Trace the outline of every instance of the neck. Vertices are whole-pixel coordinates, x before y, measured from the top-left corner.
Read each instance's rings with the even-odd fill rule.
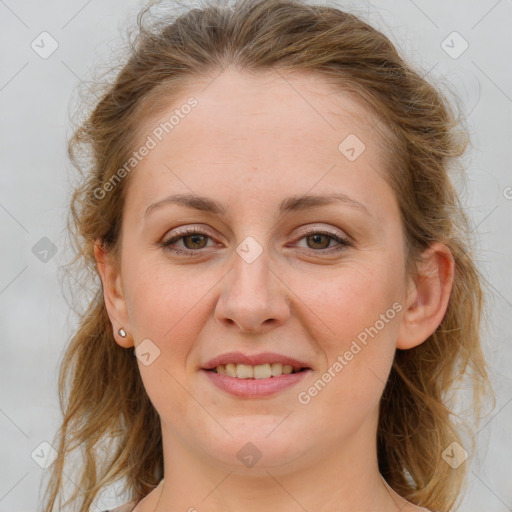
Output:
[[[376,446],[369,446],[367,432],[357,432],[349,439],[344,439],[343,446],[331,447],[323,452],[302,454],[301,458],[287,464],[269,463],[264,465],[265,457],[249,469],[239,464],[230,466],[221,462],[210,454],[198,453],[190,450],[173,435],[172,431],[163,429],[164,463],[165,478],[154,491],[138,504],[134,512],[167,512],[176,510],[209,512],[232,511],[257,512],[268,509],[275,509],[281,512],[295,512],[301,508],[305,510],[346,512],[363,511],[395,512],[409,510],[408,503],[389,487],[379,473],[376,454]]]

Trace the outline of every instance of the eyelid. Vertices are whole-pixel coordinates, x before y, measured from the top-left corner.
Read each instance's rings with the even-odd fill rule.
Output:
[[[331,235],[337,237],[345,238],[350,241],[350,237],[344,232],[335,231],[334,229],[326,227],[314,225],[300,229],[296,236],[296,237],[300,238],[311,233],[322,233]]]
[[[206,235],[212,238],[217,238],[211,231],[204,227],[200,225],[188,225],[182,228],[175,228],[172,235],[167,239],[170,240],[186,236],[192,234],[197,234]],[[165,239],[168,232],[163,238]]]
[[[356,246],[356,241],[343,230],[314,224],[299,230],[298,234],[294,237],[294,244],[303,238],[315,234],[324,234],[333,238],[337,243],[337,247],[342,249]],[[328,249],[324,251],[314,251],[320,254],[323,252],[327,255]],[[332,247],[333,253],[336,247]]]

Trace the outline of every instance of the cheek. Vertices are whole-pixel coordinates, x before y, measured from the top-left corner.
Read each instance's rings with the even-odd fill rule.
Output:
[[[343,346],[345,342],[354,338],[366,328],[371,326],[401,298],[401,286],[398,278],[400,274],[392,267],[381,265],[371,265],[355,264],[347,266],[338,272],[321,273],[314,274],[309,277],[302,275],[296,278],[293,288],[297,295],[311,309],[311,314],[316,316],[323,323],[325,334],[319,338],[324,340],[334,347]],[[387,322],[386,325],[396,324],[398,322]],[[395,317],[395,310],[389,314]]]
[[[145,365],[139,359],[138,364],[144,386],[150,399],[162,418],[173,423],[180,422],[189,409],[194,410],[196,404],[182,386],[187,387],[187,370],[194,371],[186,366],[190,353],[194,348],[195,340],[199,339],[208,315],[208,293],[220,278],[211,274],[213,271],[198,273],[198,269],[192,270],[192,266],[173,268],[169,265],[155,262],[138,267],[126,265],[126,274],[130,287],[125,292],[132,330],[136,346],[143,342],[151,341],[153,345],[149,344],[152,363]]]
[[[325,385],[321,383],[316,387],[322,390],[322,403],[346,411],[345,407],[366,411],[377,403],[382,393],[394,356],[402,306],[400,302],[400,283],[398,270],[386,265],[348,265],[342,271],[324,276],[317,275],[308,279],[297,280],[293,288],[303,300],[304,305],[299,314],[310,317],[309,326],[314,326],[311,335],[318,345],[317,349],[325,355],[325,367],[321,369],[319,377]]]
[[[127,281],[131,284],[125,294],[133,331],[136,341],[152,337],[163,346],[170,344],[177,345],[176,340],[183,337],[183,332],[201,328],[197,316],[198,312],[202,310],[201,304],[211,289],[220,278],[211,271],[203,270],[189,266],[172,266],[165,262],[155,262],[137,266],[127,267],[126,271]]]

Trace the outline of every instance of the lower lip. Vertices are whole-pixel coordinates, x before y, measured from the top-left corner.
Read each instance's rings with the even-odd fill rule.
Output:
[[[284,390],[293,386],[300,382],[311,370],[303,370],[303,371],[291,374],[283,374],[279,376],[261,379],[243,379],[230,377],[224,374],[219,374],[213,371],[201,370],[206,374],[213,384],[222,390],[232,395],[245,398],[255,398],[268,396]]]

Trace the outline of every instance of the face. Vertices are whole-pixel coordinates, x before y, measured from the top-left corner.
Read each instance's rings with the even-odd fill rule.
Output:
[[[250,75],[228,69],[213,81],[195,82],[163,112],[141,126],[138,148],[151,136],[157,143],[131,173],[123,216],[119,281],[122,292],[122,323],[136,347],[145,342],[146,364],[137,359],[147,393],[161,417],[165,445],[175,445],[205,461],[230,467],[243,467],[236,455],[240,449],[258,450],[262,457],[257,467],[296,467],[326,458],[336,446],[343,447],[349,437],[357,444],[372,445],[376,429],[379,401],[392,364],[406,291],[404,242],[396,197],[383,177],[386,161],[377,135],[371,128],[376,120],[353,95],[337,91],[319,77],[303,74],[281,76],[269,73]],[[251,355],[269,352],[294,358],[309,368],[289,386],[265,396],[239,396],[218,387],[204,368],[212,358],[231,352]],[[159,142],[153,131],[179,109],[179,120]],[[165,199],[178,193],[208,200],[187,205]],[[328,201],[307,201],[305,196],[329,196],[335,194],[339,197]],[[192,97],[198,103],[192,108],[182,108]]]

